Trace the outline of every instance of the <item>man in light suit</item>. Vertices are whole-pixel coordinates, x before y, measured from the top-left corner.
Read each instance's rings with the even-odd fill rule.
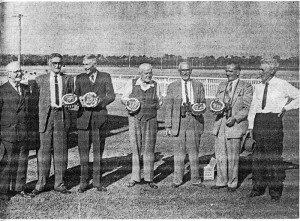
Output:
[[[166,135],[170,136],[174,136],[175,147],[174,148],[174,176],[172,188],[177,188],[183,183],[184,169],[185,169],[184,164],[186,153],[188,151],[191,171],[191,184],[201,187],[205,186],[201,182],[199,171],[199,161],[198,154],[201,135],[204,129],[204,119],[202,114],[198,116],[194,116],[191,111],[191,106],[196,103],[206,103],[204,87],[202,83],[192,79],[190,77],[192,70],[190,64],[186,62],[179,63],[179,72],[182,79],[173,82],[169,85],[165,101],[166,106],[165,119]]]
[[[10,62],[6,67],[6,70],[8,74],[8,81],[0,86],[0,128],[1,133],[0,136],[1,140],[0,151],[0,199],[9,199],[10,196],[9,191],[11,186],[12,190],[22,197],[31,198],[30,194],[25,192],[26,177],[28,164],[28,155],[29,153],[27,145],[28,120],[28,102],[30,95],[29,87],[25,85],[20,84],[22,74],[19,62]]]
[[[64,178],[67,167],[68,158],[67,139],[67,133],[70,126],[70,116],[69,109],[62,104],[62,96],[68,93],[69,87],[68,87],[73,81],[71,77],[61,73],[62,63],[62,56],[56,52],[50,55],[49,60],[50,72],[46,74],[38,76],[36,80],[39,92],[39,121],[40,147],[37,154],[38,166],[38,180],[32,194],[37,195],[44,191],[46,186],[47,180],[49,176],[51,164],[51,150],[53,146],[54,175],[55,177],[54,190],[63,194],[69,194],[70,192],[66,187],[64,183]]]
[[[99,191],[108,191],[101,183],[101,172],[102,156],[104,149],[106,133],[107,133],[107,111],[106,106],[115,100],[115,96],[110,74],[103,72],[99,72],[97,69],[97,59],[95,55],[88,55],[84,57],[83,63],[86,73],[83,73],[77,76],[75,93],[79,98],[81,104],[78,111],[77,121],[78,135],[78,144],[81,170],[80,185],[78,192],[82,193],[86,191],[88,187],[88,169],[90,146],[90,134],[92,138],[93,148],[93,154],[94,158],[93,163],[93,186]],[[86,107],[82,99],[84,95],[89,92],[95,92],[98,97],[98,102],[92,107]]]
[[[217,173],[216,184],[210,188],[215,189],[227,188],[229,192],[233,192],[236,190],[238,182],[238,176],[239,156],[242,138],[246,132],[248,127],[248,122],[247,118],[250,107],[253,92],[251,84],[240,80],[239,77],[241,68],[238,64],[232,63],[226,66],[226,75],[229,81],[220,83],[217,90],[216,98],[225,103],[226,109],[221,113],[217,114],[214,125],[213,131],[213,135],[215,135],[215,154],[217,162]]]

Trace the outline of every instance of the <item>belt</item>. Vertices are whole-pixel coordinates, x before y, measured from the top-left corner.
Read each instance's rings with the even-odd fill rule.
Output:
[[[51,107],[51,110],[55,112],[61,111],[62,109],[62,107]]]

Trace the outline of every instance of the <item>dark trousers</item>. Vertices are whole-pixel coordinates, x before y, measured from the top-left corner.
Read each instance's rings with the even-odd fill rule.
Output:
[[[67,139],[66,131],[64,127],[63,116],[63,112],[51,110],[47,125],[46,131],[40,134],[40,139],[41,145],[37,155],[38,163],[38,181],[36,185],[36,189],[40,191],[45,189],[46,182],[49,176],[51,165],[51,161],[52,143],[53,145],[53,150],[54,172],[55,178],[54,189],[59,190],[64,189],[64,178],[67,167],[68,158]]]
[[[13,143],[5,141],[2,141],[3,146],[0,148],[4,148],[0,152],[4,153],[3,154],[0,160],[0,194],[5,194],[9,191],[10,187],[14,191],[20,191],[24,190],[24,187],[26,183],[28,162],[28,156],[29,152],[25,141]]]
[[[252,180],[253,189],[252,191],[260,193],[264,193],[267,187],[269,187],[269,194],[272,196],[281,196],[283,188],[283,182],[285,178],[285,171],[283,167],[282,153],[283,149],[283,130],[282,117],[278,118],[276,113],[265,113],[267,114],[257,113],[254,122],[253,137],[256,141],[256,148],[253,154],[253,162],[252,166],[253,182]]]
[[[90,136],[92,137],[93,149],[93,187],[101,187],[100,181],[102,173],[101,168],[102,170],[102,157],[104,150],[106,134],[106,123],[102,124],[100,128],[96,126],[96,122],[91,120],[89,126],[87,130],[78,130],[78,145],[80,160],[81,173],[80,182],[80,188],[84,189],[87,188],[89,175],[88,174],[89,155],[90,149]]]

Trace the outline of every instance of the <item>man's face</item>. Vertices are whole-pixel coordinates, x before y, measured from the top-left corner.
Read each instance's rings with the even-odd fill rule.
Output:
[[[261,64],[259,74],[263,83],[264,83],[269,79],[270,79],[274,76],[273,72],[274,74],[274,70],[267,64]]]
[[[148,69],[150,70],[146,70],[140,71],[140,77],[143,82],[148,83],[152,80],[153,72],[152,74],[152,69]]]
[[[55,73],[59,73],[61,71],[62,65],[62,59],[59,57],[56,57],[52,58],[49,62],[49,63],[51,71]]]
[[[8,72],[8,77],[14,82],[20,82],[22,78],[22,72],[19,70],[15,70],[17,71],[12,71]]]
[[[83,61],[84,69],[86,73],[87,74],[91,74],[95,72],[96,68],[96,64],[95,60],[91,59],[84,59]]]
[[[188,64],[185,64],[181,65],[181,66],[179,70],[181,78],[185,81],[188,81],[190,78],[190,76],[192,72],[192,70]]]
[[[238,78],[240,74],[240,70],[234,70],[235,68],[235,66],[231,65],[227,65],[226,68],[226,70],[225,70],[227,78],[229,82],[232,81],[233,81]]]

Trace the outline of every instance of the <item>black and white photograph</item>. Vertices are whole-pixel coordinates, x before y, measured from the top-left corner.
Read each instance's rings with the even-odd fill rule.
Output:
[[[36,1],[0,0],[0,220],[13,219],[299,219],[299,108],[300,104],[299,61],[299,1],[74,1]]]

